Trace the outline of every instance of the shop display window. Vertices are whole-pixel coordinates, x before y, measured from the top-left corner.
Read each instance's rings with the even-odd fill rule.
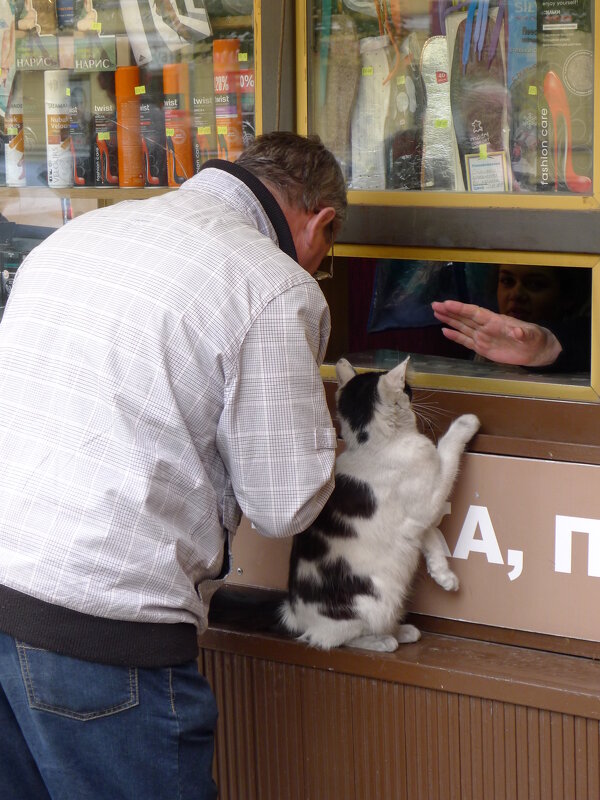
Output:
[[[434,192],[546,197],[564,196],[583,197],[593,194],[594,56],[593,3],[589,0],[346,0],[313,0],[307,3],[308,130],[319,134],[337,156],[351,190],[371,192]]]
[[[596,400],[598,396],[593,364],[597,356],[592,344],[592,287],[595,259],[575,256],[562,260],[558,267],[556,257],[539,254],[496,253],[493,260],[482,262],[489,255],[475,252],[445,254],[431,253],[428,259],[417,253],[413,258],[382,251],[360,256],[361,248],[345,248],[346,257],[336,257],[334,280],[321,283],[332,311],[332,334],[323,374],[334,377],[332,365],[343,355],[357,368],[390,369],[410,354],[415,385],[528,396]],[[474,304],[511,317],[544,326],[552,331],[561,343],[564,352],[554,365],[535,369],[498,363],[482,357],[444,336],[442,324],[434,317],[431,302],[453,300]]]
[[[52,189],[63,199],[63,222],[73,213],[78,197],[115,198],[176,188],[213,156],[233,161],[256,133],[254,55],[254,0],[42,0],[0,0],[1,71],[0,115],[3,125],[0,140],[0,185],[6,186],[5,199],[13,190]]]

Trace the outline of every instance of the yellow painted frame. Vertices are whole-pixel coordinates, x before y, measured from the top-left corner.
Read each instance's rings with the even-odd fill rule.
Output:
[[[552,197],[548,195],[540,197],[534,194],[523,195],[510,193],[504,194],[478,194],[461,192],[369,191],[349,190],[347,199],[351,205],[398,207],[406,206],[419,207],[478,208],[517,208],[543,210],[586,211],[600,209],[600,110],[600,27],[600,0],[595,0],[593,14],[596,25],[594,36],[594,95],[593,104],[594,112],[593,134],[594,146],[592,196],[557,195]],[[309,132],[308,121],[308,0],[296,0],[296,29],[297,39],[296,48],[297,116],[298,132],[305,135]]]
[[[546,265],[560,267],[577,267],[592,270],[591,374],[589,386],[572,386],[561,383],[552,382],[551,377],[546,383],[494,378],[434,374],[425,372],[413,372],[411,382],[414,387],[533,398],[563,400],[598,403],[600,399],[600,256],[590,255],[520,251],[509,251],[461,249],[444,250],[429,248],[408,248],[383,246],[336,244],[335,251],[336,256],[345,257],[458,261],[472,261],[480,263],[502,263]],[[321,366],[322,380],[335,381],[335,367],[332,363]]]
[[[257,135],[263,134],[263,94],[262,71],[262,13],[261,0],[254,0],[253,9],[254,56],[255,102],[255,127]]]

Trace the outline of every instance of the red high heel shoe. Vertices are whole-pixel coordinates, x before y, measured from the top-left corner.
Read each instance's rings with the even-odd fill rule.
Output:
[[[117,185],[119,181],[118,175],[113,175],[110,170],[110,157],[108,147],[105,140],[101,139],[97,136],[96,141],[99,153],[103,178],[108,184]]]
[[[142,137],[142,149],[144,158],[145,172],[145,180],[148,185],[159,185],[160,181],[160,178],[152,174],[151,169],[151,159],[149,149],[145,137]]]
[[[70,137],[70,147],[72,155],[73,173],[74,185],[85,185],[85,177],[80,174],[74,142],[72,137]]]
[[[552,116],[554,136],[555,182],[555,188],[558,192],[559,165],[558,158],[558,121],[562,116],[564,132],[564,145],[562,154],[562,172],[565,183],[569,191],[582,194],[591,193],[592,189],[592,182],[589,177],[575,173],[572,162],[572,138],[570,110],[566,93],[562,82],[557,74],[552,71],[547,71],[542,88]]]

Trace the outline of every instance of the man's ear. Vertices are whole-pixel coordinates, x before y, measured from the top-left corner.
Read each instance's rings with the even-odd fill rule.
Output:
[[[312,245],[319,242],[326,228],[331,225],[337,213],[333,207],[326,207],[313,213],[310,217],[306,226],[308,243]],[[325,240],[331,238],[330,234],[326,231]]]

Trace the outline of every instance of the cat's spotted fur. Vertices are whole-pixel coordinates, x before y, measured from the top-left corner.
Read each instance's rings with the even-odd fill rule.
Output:
[[[457,590],[459,581],[448,566],[437,525],[456,476],[462,451],[479,427],[477,416],[464,415],[455,420],[436,446],[418,431],[409,388],[405,381],[408,359],[388,373],[357,373],[344,358],[336,366],[338,382],[337,402],[345,449],[336,462],[336,483],[334,492],[311,527],[294,538],[290,563],[288,597],[280,611],[285,628],[313,646],[327,649],[343,644],[388,652],[397,649],[398,643],[416,641],[421,635],[415,626],[400,624],[421,553],[425,555],[428,571],[437,583],[447,590]]]

